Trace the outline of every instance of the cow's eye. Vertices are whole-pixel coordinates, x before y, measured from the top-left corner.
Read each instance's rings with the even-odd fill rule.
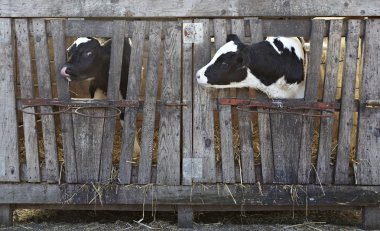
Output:
[[[229,64],[225,62],[222,62],[221,65],[222,70],[223,69],[227,69],[229,66]]]
[[[86,53],[85,51],[84,56],[88,57],[92,55],[93,53],[90,51],[87,52]]]

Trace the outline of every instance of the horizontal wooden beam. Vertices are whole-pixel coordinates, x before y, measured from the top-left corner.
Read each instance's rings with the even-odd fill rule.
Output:
[[[322,16],[326,17],[331,16],[352,16],[356,17],[369,16],[380,16],[380,2],[371,0],[352,1],[330,0],[322,0],[318,1],[312,0],[226,0],[213,1],[195,0],[190,1],[176,0],[171,1],[161,0],[143,0],[139,1],[127,0],[112,1],[108,0],[68,0],[64,1],[58,0],[52,0],[48,1],[40,0],[29,1],[19,0],[0,0],[0,17],[88,17],[92,18],[101,17],[124,18],[181,17],[248,17],[252,16],[273,17],[307,17]]]
[[[328,186],[310,185],[306,186],[294,185],[235,185],[216,184],[210,185],[198,184],[190,186],[168,186],[146,185],[100,185],[88,184],[84,185],[66,184],[37,184],[21,183],[19,184],[0,184],[0,204],[75,204],[92,205],[141,204],[156,204],[169,205],[174,204],[181,205],[237,205],[266,206],[289,206],[293,205],[298,206],[319,206],[348,206],[352,207],[365,206],[380,206],[380,186]]]

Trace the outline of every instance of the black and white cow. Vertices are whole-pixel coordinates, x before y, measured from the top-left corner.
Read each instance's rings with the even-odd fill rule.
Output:
[[[106,95],[108,84],[112,40],[111,39],[104,41],[103,40],[90,37],[79,37],[67,50],[67,62],[61,67],[60,74],[69,81],[77,81],[90,80],[89,91],[91,98],[98,99],[107,99]],[[131,46],[130,41],[125,40],[124,45],[123,58],[120,83],[119,92],[121,98],[125,99],[127,90],[129,66],[131,50]],[[134,149],[135,153],[140,151],[140,148],[135,137]],[[124,113],[120,117],[122,126],[123,125]]]
[[[237,88],[248,87],[257,89],[267,94],[269,98],[303,98],[305,89],[304,72],[304,49],[300,39],[293,37],[268,37],[266,40],[250,45],[243,44],[240,40],[237,35],[231,34],[227,36],[227,43],[220,48],[209,63],[198,71],[196,75],[199,84],[206,87],[223,88]]]

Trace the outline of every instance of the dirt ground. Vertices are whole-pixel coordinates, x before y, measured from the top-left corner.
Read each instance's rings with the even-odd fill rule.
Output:
[[[132,212],[102,211],[79,211],[57,210],[35,210],[19,209],[14,212],[14,227],[0,227],[0,230],[89,230],[178,230],[176,213],[172,212],[157,212],[154,214],[150,212]],[[349,210],[345,211],[308,211],[307,216],[305,211],[259,212],[247,212],[243,213],[239,212],[199,212],[194,214],[194,230],[291,230],[360,230],[361,216],[361,211],[357,210]]]

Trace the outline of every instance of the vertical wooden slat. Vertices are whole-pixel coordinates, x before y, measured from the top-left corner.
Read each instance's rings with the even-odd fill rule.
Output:
[[[146,21],[136,21],[133,23],[134,29],[133,28],[132,42],[131,57],[129,75],[127,90],[126,100],[139,100],[140,81],[142,62],[143,51],[145,30],[146,25]],[[132,158],[134,147],[134,143],[136,130],[136,126],[137,108],[131,108],[126,108],[125,112],[121,154],[120,159],[119,179],[121,183],[127,184],[131,182],[132,164]]]
[[[150,22],[149,37],[149,45],[150,43],[148,62],[145,92],[144,106],[143,111],[142,138],[140,159],[139,163],[138,182],[140,184],[144,184],[151,183],[151,172],[152,160],[153,144],[155,121],[156,101],[158,85],[158,69],[160,56],[162,23],[158,21]]]
[[[234,157],[233,144],[232,125],[231,106],[227,105],[218,105],[219,115],[220,140],[221,150],[222,172],[222,183],[235,183],[235,174]],[[227,35],[226,27],[227,21],[224,19],[214,19],[214,33],[216,50],[217,50],[226,43],[226,39]],[[218,98],[225,98],[229,97],[229,89],[220,89],[218,92]]]
[[[252,120],[251,113],[244,111],[238,111],[239,129],[239,133],[241,156],[241,165],[242,177],[241,181],[244,183],[254,183],[255,181],[254,158],[253,145],[252,124]],[[244,20],[232,20],[232,33],[236,33],[243,42],[245,37],[244,28]],[[249,89],[237,89],[237,98],[244,99],[249,99]],[[253,39],[258,39],[260,35],[256,34]],[[253,42],[258,42],[256,41],[250,41]],[[255,27],[251,29],[256,29]]]
[[[320,68],[321,58],[323,46],[323,33],[325,29],[325,21],[320,19],[312,19],[312,27],[310,39],[310,51],[308,56],[307,65],[308,63],[307,70],[305,97],[305,101],[316,101],[318,96],[318,88],[320,77]],[[298,168],[298,183],[303,184],[309,184],[310,176],[313,136],[315,119],[316,118],[310,117],[303,117],[302,133],[302,137],[300,149],[300,154]]]
[[[157,175],[157,184],[174,185],[180,185],[180,144],[181,108],[163,105],[161,112],[159,135]],[[163,80],[162,87],[161,100],[163,104],[173,102],[181,102],[181,30],[181,24],[178,22],[171,22],[166,25],[165,33],[164,60]]]
[[[32,19],[33,27],[33,32],[35,44],[35,52],[37,73],[38,81],[39,97],[46,99],[52,99],[52,92],[50,76],[50,63],[48,51],[47,36],[45,23],[45,19]],[[41,115],[42,125],[44,146],[46,167],[49,177],[50,181],[57,181],[59,176],[57,148],[55,128],[54,117],[53,115]],[[51,113],[53,108],[49,107],[41,107],[41,112],[46,113]],[[37,172],[35,181],[40,181],[39,173],[37,178]],[[36,163],[37,165],[40,163]]]
[[[196,78],[193,78],[194,84],[193,119],[193,157],[202,159],[202,178],[197,178],[193,181],[201,182],[214,183],[216,179],[215,153],[214,148],[214,126],[213,109],[210,90],[200,87],[196,82]],[[210,50],[209,19],[198,19],[193,22],[203,24],[203,42],[194,44],[194,60],[193,64],[194,72],[195,73],[210,61]]]
[[[364,49],[363,71],[360,103],[361,105],[359,113],[359,122],[357,161],[358,159],[357,183],[361,185],[380,185],[380,133],[380,117],[379,108],[370,108],[365,106],[367,100],[380,100],[380,75],[379,63],[380,51],[380,19],[368,19],[366,22]]]
[[[19,75],[21,90],[21,98],[33,98],[34,96],[31,62],[28,24],[27,19],[15,19],[15,27],[17,42],[17,58],[19,70]],[[23,113],[23,120],[24,136],[26,156],[27,176],[28,180],[33,182],[38,176],[33,175],[40,172],[33,169],[37,166],[39,162],[37,134],[36,129],[36,123],[35,116],[27,113]],[[34,113],[35,109],[32,107],[24,109],[30,113]]]
[[[380,206],[368,207],[370,206],[362,208],[362,223],[363,229],[368,230],[379,230],[380,228]]]
[[[55,20],[51,20],[51,26],[53,42],[54,53],[54,57],[56,73],[55,72],[58,94],[58,98],[61,100],[66,100],[70,99],[70,96],[68,83],[60,74],[60,70],[62,66],[65,62],[66,53],[65,40],[63,20],[59,19]],[[73,183],[77,182],[77,168],[75,152],[74,135],[73,126],[72,115],[67,113],[60,114],[61,128],[61,132],[63,144],[65,163],[65,177],[67,183]]]
[[[270,115],[270,123],[272,134],[272,141],[274,162],[275,174],[275,183],[293,184],[297,183],[298,179],[298,166],[302,126],[302,116],[298,115],[276,114]]]
[[[12,226],[13,224],[13,209],[11,205],[7,204],[1,204],[0,207],[0,227],[5,226]]]
[[[76,160],[77,165],[78,169],[78,178],[77,182],[80,183],[98,182],[99,178],[99,172],[101,153],[102,140],[103,132],[104,118],[92,118],[85,116],[77,115],[73,115],[73,122],[75,142]],[[102,116],[106,113],[104,109],[87,109],[80,112],[86,114],[93,116]]]
[[[109,74],[107,94],[107,98],[111,100],[115,100],[119,99],[119,90],[123,58],[124,44],[126,26],[126,22],[122,20],[115,20],[113,23],[113,31],[111,53]],[[116,117],[106,118],[104,121],[104,127],[101,151],[100,165],[99,180],[104,183],[108,183],[111,179],[112,161],[112,152],[114,141]],[[106,116],[115,113],[112,111],[106,111]],[[103,122],[99,118],[99,123]]]
[[[192,173],[186,175],[186,164],[184,160],[188,160],[193,157],[193,135],[192,131],[193,127],[192,119],[193,117],[193,106],[192,102],[193,94],[193,83],[194,79],[192,62],[193,63],[193,43],[183,43],[182,46],[182,102],[187,104],[187,106],[182,108],[182,143],[182,185],[192,185]],[[191,23],[191,20],[183,20],[183,23]]]
[[[349,177],[349,164],[351,148],[351,133],[353,125],[353,114],[355,110],[355,88],[357,69],[357,65],[359,42],[359,37],[361,20],[348,20],[348,31],[346,39],[346,52],[343,76],[342,95],[340,116],[338,141],[337,156],[335,175],[335,184],[347,184],[350,182]]]
[[[341,41],[341,33],[343,22],[342,20],[331,20],[330,25],[330,30],[329,35],[326,65],[326,72],[324,85],[323,102],[330,102],[334,101],[336,97],[337,79],[339,67],[339,56]],[[321,120],[320,135],[318,156],[317,173],[321,184],[326,184],[332,183],[330,163],[330,159],[332,148],[332,137],[334,118],[330,117],[328,118],[322,118]],[[326,114],[328,112],[322,112],[322,115]]]
[[[258,123],[260,142],[260,148],[261,164],[263,183],[272,183],[274,180],[274,171],[273,154],[271,136],[270,123],[270,119],[269,114],[266,114],[270,110],[264,109],[258,109]],[[263,34],[262,21],[256,18],[254,19],[250,19],[250,23],[251,37],[252,42],[258,42],[263,40]],[[257,94],[257,99],[264,99],[264,94],[258,91]]]
[[[141,139],[141,152],[139,162],[138,183],[142,184],[146,184],[151,182],[151,173],[153,145],[154,134],[155,124],[155,117],[156,101],[158,82],[158,70],[161,46],[161,41],[160,41],[162,22],[151,22],[149,32],[149,52],[146,81],[145,82],[145,95],[143,113],[143,119]]]
[[[0,132],[0,181],[19,181],[20,178],[19,173],[19,155],[16,112],[15,86],[14,59],[11,22],[11,19],[0,19],[0,74]]]

